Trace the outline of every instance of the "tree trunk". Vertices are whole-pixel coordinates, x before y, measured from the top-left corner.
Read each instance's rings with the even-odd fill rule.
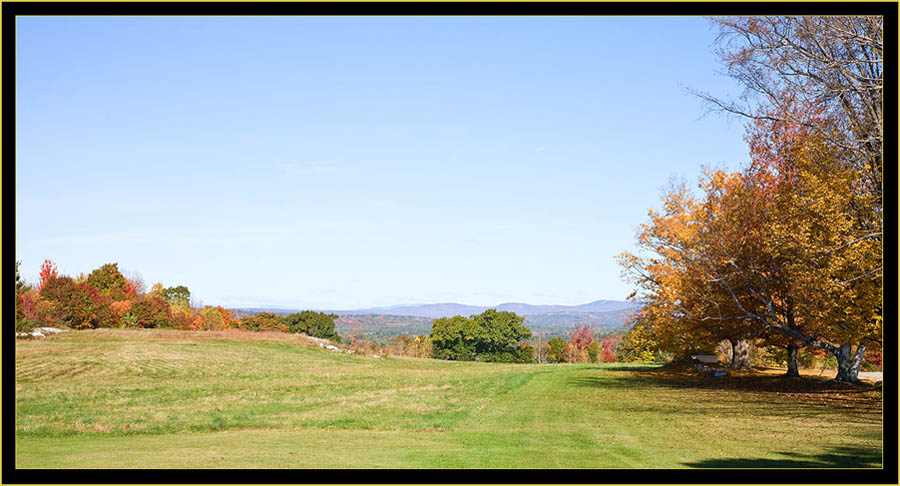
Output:
[[[798,354],[799,348],[793,344],[787,346],[788,359],[787,360],[787,367],[788,365],[786,376],[791,377],[799,377],[799,359]]]
[[[731,341],[732,345],[732,353],[731,368],[740,369],[747,369],[751,368],[749,358],[749,348],[750,344],[749,340],[740,340],[736,341]]]
[[[865,345],[859,345],[855,353],[851,354],[851,344],[843,344],[838,348],[835,354],[838,364],[838,369],[837,374],[834,380],[838,382],[853,383],[858,382],[858,373],[859,369],[865,349]]]

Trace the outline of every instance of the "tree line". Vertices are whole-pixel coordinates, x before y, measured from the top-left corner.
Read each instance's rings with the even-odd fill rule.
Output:
[[[468,318],[457,316],[435,320],[432,333],[421,335],[395,335],[387,344],[360,337],[358,326],[351,329],[342,337],[335,330],[336,315],[306,310],[285,316],[266,312],[240,316],[219,306],[202,306],[191,304],[191,291],[184,285],[165,287],[160,283],[154,284],[148,292],[139,276],[125,277],[115,263],[106,264],[88,274],[72,278],[59,274],[54,263],[48,260],[42,265],[39,282],[33,286],[21,280],[16,261],[16,332],[26,332],[36,327],[68,327],[73,329],[116,328],[167,328],[197,331],[224,331],[233,330],[301,333],[342,343],[352,349],[369,354],[391,355],[456,360],[523,363],[601,363],[626,362],[662,363],[673,356],[659,350],[642,326],[598,334],[588,325],[579,326],[566,337],[555,336],[548,338],[543,332],[533,333],[524,324],[524,318],[513,313],[490,310]],[[757,349],[751,346],[749,355],[759,364],[774,364],[786,358],[770,348]],[[810,368],[823,355],[800,354],[800,362]],[[875,363],[880,363],[880,355],[868,357]],[[729,354],[720,348],[720,354]]]
[[[231,311],[220,306],[192,306],[190,289],[183,285],[166,287],[157,282],[148,291],[142,279],[136,275],[128,279],[119,269],[117,263],[107,263],[87,274],[81,274],[75,278],[59,274],[57,267],[51,260],[45,260],[41,267],[38,282],[32,286],[25,282],[19,274],[20,261],[16,261],[16,309],[15,328],[17,332],[27,332],[37,327],[68,327],[74,329],[117,328],[168,328],[197,331],[222,331],[235,330],[258,331],[278,331],[304,334],[340,342],[340,337],[333,328],[336,315],[307,311],[281,316],[266,312],[239,318]]]

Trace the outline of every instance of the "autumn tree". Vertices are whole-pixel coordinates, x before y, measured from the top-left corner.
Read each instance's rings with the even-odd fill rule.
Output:
[[[171,327],[172,323],[169,307],[163,299],[156,295],[147,294],[135,298],[129,310],[124,316],[129,316],[129,321],[132,325],[143,328],[154,328]]]
[[[45,259],[40,270],[38,283],[35,285],[34,289],[39,295],[48,281],[58,277],[58,270],[55,264],[50,259]]]
[[[158,282],[153,284],[150,289],[148,293],[149,295],[157,297],[165,302],[166,300],[166,290],[162,283]]]
[[[630,362],[651,363],[656,361],[656,353],[658,349],[656,338],[652,336],[652,327],[640,323],[636,323],[625,333],[615,351],[615,360],[619,362]]]
[[[565,348],[567,344],[566,340],[561,337],[554,337],[548,340],[548,345],[549,349],[547,353],[547,359],[549,362],[558,363],[565,361]]]
[[[126,279],[119,270],[117,263],[107,263],[92,271],[87,277],[85,282],[97,289],[100,293],[114,301],[125,300],[127,296],[133,294],[134,290],[130,287]]]
[[[712,19],[720,30],[718,53],[730,75],[744,86],[745,92],[740,100],[723,100],[707,94],[701,95],[716,107],[754,120],[750,142],[755,164],[775,180],[784,182],[799,170],[804,172],[800,181],[829,180],[828,191],[813,193],[794,192],[795,203],[820,205],[807,206],[816,212],[828,201],[825,193],[839,188],[845,203],[833,205],[843,215],[835,222],[833,211],[825,213],[823,220],[839,224],[831,237],[839,246],[821,250],[834,253],[857,250],[855,256],[842,265],[841,275],[828,277],[843,285],[854,281],[853,301],[874,307],[874,313],[862,310],[866,325],[843,323],[845,342],[840,345],[846,367],[839,367],[838,379],[852,379],[866,344],[880,346],[880,340],[868,332],[865,339],[848,329],[880,326],[883,235],[883,16],[808,17],[741,17]],[[805,157],[804,161],[822,161],[818,166],[795,167],[798,140],[815,140],[806,149],[827,153],[828,157]],[[794,337],[792,342],[784,344],[791,355],[806,343]],[[835,315],[832,319],[846,322],[847,316]],[[850,289],[836,290],[844,299]],[[826,288],[834,288],[829,282],[818,280]]]
[[[15,276],[16,280],[15,287],[16,304],[15,321],[14,326],[17,332],[28,332],[41,324],[37,320],[37,295],[32,289],[20,276],[19,268],[21,261],[17,260],[15,266]]]
[[[742,335],[775,336],[802,346],[817,346],[834,354],[839,364],[838,381],[853,381],[867,341],[880,343],[881,259],[873,238],[860,237],[854,224],[850,198],[844,197],[855,181],[857,173],[839,162],[831,147],[812,132],[802,130],[791,135],[778,154],[791,164],[753,164],[742,173],[708,172],[700,184],[705,198],[695,201],[683,191],[670,192],[664,199],[665,215],[651,215],[651,223],[642,227],[638,245],[656,256],[641,258],[626,253],[620,260],[647,302],[640,316],[662,342],[687,332],[708,346],[736,332]]]
[[[616,362],[616,350],[619,343],[613,338],[608,336],[602,340],[602,348],[600,358],[601,362],[605,363],[609,363]]]
[[[704,258],[701,247],[701,229],[697,219],[705,212],[701,201],[697,201],[683,183],[672,183],[663,200],[662,209],[649,211],[650,222],[642,224],[637,239],[638,253],[623,253],[618,259],[624,270],[623,274],[637,289],[628,297],[643,303],[642,307],[632,317],[633,327],[642,329],[644,338],[651,338],[658,349],[679,356],[711,352],[726,330],[738,321],[731,314],[722,292],[703,273],[697,263]]]
[[[288,325],[283,321],[282,317],[270,312],[260,312],[253,316],[246,316],[240,320],[240,328],[249,331],[272,331],[289,332]]]
[[[111,327],[117,324],[117,317],[109,305],[110,301],[94,287],[86,283],[78,283],[67,276],[51,278],[45,282],[40,294],[41,298],[53,303],[56,314],[56,318],[59,322],[76,329],[88,329],[100,327]]]
[[[232,329],[234,318],[232,312],[220,306],[207,306],[197,311],[200,318],[199,330],[219,331]]]
[[[859,174],[862,189],[874,196],[874,207],[882,209],[883,161],[883,16],[773,16],[769,17],[722,17],[711,20],[719,29],[718,54],[728,74],[746,89],[739,100],[726,100],[707,94],[700,95],[718,108],[752,119],[769,121],[803,127],[819,137],[830,150],[841,154],[839,163]],[[874,232],[881,232],[881,219],[876,217],[858,222]],[[819,107],[816,113],[792,109],[796,104]]]
[[[580,326],[577,326],[570,335],[569,344],[571,352],[570,362],[583,361],[587,360],[587,349],[595,340],[592,328],[588,325],[584,325]]]

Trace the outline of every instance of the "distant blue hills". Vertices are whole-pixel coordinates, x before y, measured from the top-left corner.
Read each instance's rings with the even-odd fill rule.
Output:
[[[382,340],[401,334],[414,335],[428,334],[432,326],[432,319],[457,315],[468,316],[482,313],[488,309],[513,312],[524,317],[526,326],[536,333],[543,333],[545,337],[568,336],[576,327],[588,325],[597,332],[609,332],[623,329],[629,325],[633,312],[640,308],[640,304],[625,301],[607,300],[599,300],[585,304],[571,306],[561,305],[534,305],[522,303],[505,303],[494,306],[477,306],[454,303],[443,303],[408,305],[399,305],[347,310],[332,310],[312,309],[339,315],[335,322],[335,328],[342,336],[351,331],[357,333],[360,338]],[[286,315],[306,309],[267,308],[235,308],[237,316],[254,314],[265,311],[281,315]]]
[[[632,302],[611,300],[599,300],[589,303],[571,306],[563,305],[535,305],[523,303],[504,303],[494,306],[477,306],[454,303],[443,303],[387,306],[348,310],[324,310],[324,312],[337,314],[341,316],[360,315],[388,315],[432,318],[449,317],[457,315],[468,316],[481,313],[488,309],[496,309],[500,311],[510,311],[522,316],[535,316],[551,314],[596,314],[617,312],[638,309],[640,305]],[[248,312],[256,312],[267,311],[279,314],[286,314],[297,312],[304,309],[266,308],[241,308],[236,310]]]
[[[529,316],[560,313],[602,313],[636,309],[641,306],[632,302],[609,300],[598,300],[585,304],[572,306],[560,305],[535,305],[523,303],[504,303],[494,306],[477,306],[454,303],[443,303],[408,305],[399,305],[350,310],[337,310],[327,311],[340,315],[362,315],[366,314],[383,315],[401,315],[432,318],[449,317],[457,315],[467,316],[481,313],[488,309],[513,312],[522,316]]]

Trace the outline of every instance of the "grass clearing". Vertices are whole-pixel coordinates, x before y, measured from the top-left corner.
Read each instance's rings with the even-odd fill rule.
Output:
[[[197,333],[163,330],[101,330],[65,333],[42,340],[16,341],[16,468],[144,468],[388,468],[819,467],[880,467],[882,442],[881,390],[870,387],[847,387],[810,378],[799,381],[769,375],[706,379],[689,374],[632,365],[516,365],[452,362],[406,358],[377,359],[327,352],[305,337],[270,333]]]

